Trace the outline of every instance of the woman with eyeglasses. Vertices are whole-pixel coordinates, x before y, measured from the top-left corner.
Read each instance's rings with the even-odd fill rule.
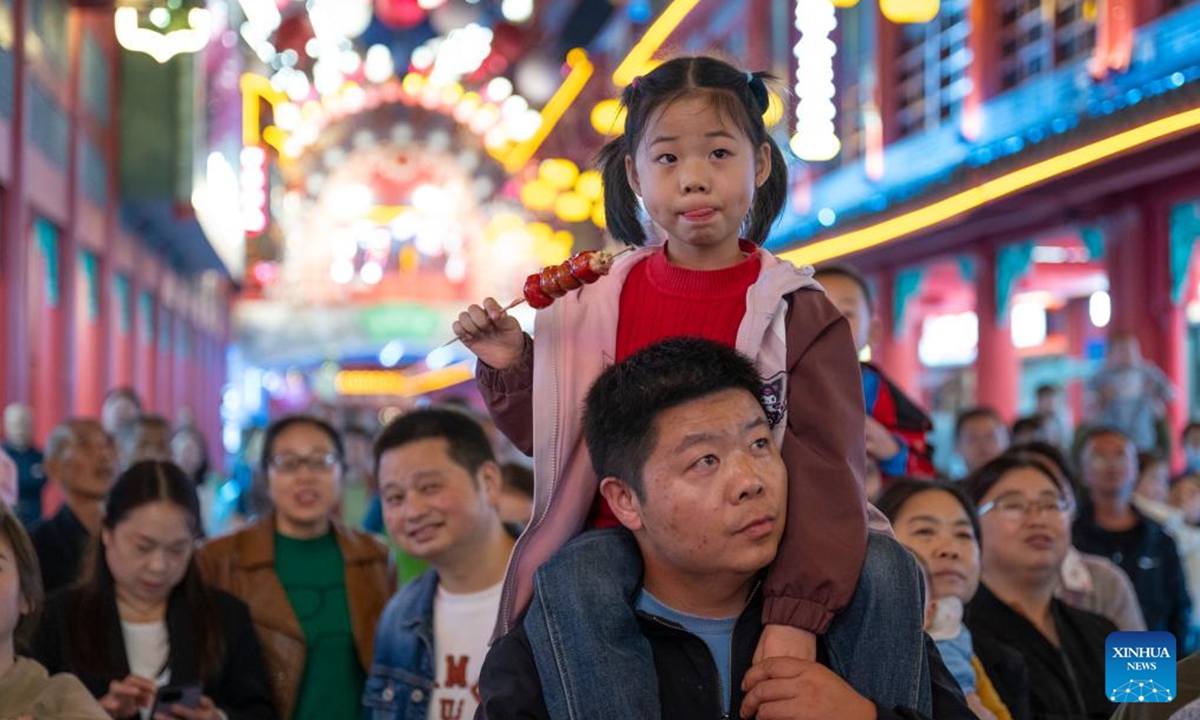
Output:
[[[1116,706],[1106,698],[1104,646],[1108,635],[1118,629],[1110,620],[1099,615],[1072,607],[1055,597],[1060,572],[1070,541],[1070,518],[1074,503],[1070,487],[1043,460],[1006,454],[982,466],[963,481],[965,489],[979,507],[982,581],[965,614],[965,623],[975,637],[1003,642],[1023,653],[1029,670],[1032,716],[1048,720],[1110,717]]]
[[[200,528],[199,507],[193,484],[175,464],[150,460],[134,464],[119,477],[106,499],[99,538],[92,542],[79,582],[50,596],[35,637],[32,654],[50,673],[69,672],[78,676],[113,720],[137,718],[159,720],[270,720],[275,718],[262,651],[253,632],[249,612],[242,602],[203,583],[195,564],[193,551]]]
[[[343,444],[337,432],[327,422],[311,416],[290,416],[271,423],[264,436],[262,466],[274,512],[233,534],[207,542],[197,556],[206,580],[242,599],[250,606],[255,628],[264,648],[273,692],[281,718],[300,720],[359,717],[363,685],[372,660],[375,625],[392,591],[387,548],[372,536],[343,526],[334,517],[340,498],[343,467]]]
[[[1075,607],[1108,617],[1121,631],[1143,631],[1147,629],[1132,582],[1122,569],[1106,557],[1080,551],[1071,546],[1060,571],[1060,585],[1055,595]],[[1044,442],[1033,442],[1010,448],[1007,454],[1019,457],[1030,457],[1044,462],[1048,469],[1054,470],[1059,481],[1076,490],[1074,494],[1078,500],[1081,491],[1073,470],[1060,450]]]

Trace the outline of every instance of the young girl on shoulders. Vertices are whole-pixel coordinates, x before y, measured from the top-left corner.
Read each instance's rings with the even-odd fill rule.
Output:
[[[764,630],[757,657],[784,655],[815,659],[817,638],[852,601],[867,556],[867,507],[863,492],[864,410],[858,365],[850,329],[805,268],[781,261],[760,247],[783,208],[788,189],[786,161],[762,120],[768,101],[766,74],[745,72],[712,57],[680,57],[664,63],[626,88],[622,98],[627,114],[623,134],[606,145],[599,154],[609,231],[617,240],[639,248],[616,261],[608,277],[562,297],[536,315],[534,340],[492,298],[466,309],[454,325],[454,332],[477,357],[480,387],[499,428],[534,459],[536,485],[534,518],[512,553],[498,631],[508,632],[532,601],[534,572],[565,542],[586,529],[617,524],[599,492],[583,440],[580,411],[585,393],[603,368],[654,342],[677,336],[698,336],[729,344],[755,360],[763,380],[763,394],[789,474],[787,531],[765,584]],[[614,582],[610,596],[576,603],[578,618],[567,619],[575,653],[611,645],[609,634],[637,627],[626,589]],[[654,677],[648,645],[640,667],[625,669],[630,677]],[[643,206],[660,237],[648,237],[639,206]],[[921,707],[914,699],[896,697],[896,706]],[[919,637],[920,609],[914,605],[911,622]],[[612,713],[612,697],[592,710]],[[919,665],[922,649],[918,642],[911,655]],[[633,716],[647,717],[645,709],[630,708]]]

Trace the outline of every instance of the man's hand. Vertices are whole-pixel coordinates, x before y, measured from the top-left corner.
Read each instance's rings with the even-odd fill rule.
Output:
[[[790,626],[774,624],[769,624],[764,627],[753,658],[754,664],[771,657],[787,657],[801,660],[816,661],[816,636],[811,632]]]
[[[859,695],[841,678],[824,666],[812,661],[775,657],[754,664],[742,680],[742,688],[747,691],[740,710],[741,717],[762,720],[876,720],[875,705]]]
[[[866,450],[869,455],[878,461],[885,461],[891,459],[902,449],[895,437],[879,422],[868,416],[865,420]]]
[[[507,313],[495,299],[489,297],[480,305],[470,305],[451,326],[457,338],[482,361],[496,370],[504,370],[520,359],[524,346],[524,334],[517,320]]]

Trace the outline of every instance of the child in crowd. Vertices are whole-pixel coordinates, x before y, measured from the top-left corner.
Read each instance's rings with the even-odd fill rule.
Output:
[[[933,478],[935,474],[927,433],[933,428],[929,417],[872,363],[864,361],[861,365],[863,390],[867,416],[865,424],[867,454],[877,465],[884,479],[900,476]],[[851,266],[829,264],[816,269],[815,277],[823,285],[830,300],[849,322],[857,350],[860,354],[869,344],[870,329],[874,321],[872,291],[865,278]]]
[[[496,423],[521,449],[533,455],[537,488],[533,520],[513,551],[498,631],[509,632],[532,601],[534,572],[567,540],[587,528],[616,526],[615,517],[599,495],[581,431],[580,408],[587,389],[606,366],[668,336],[699,336],[733,346],[756,360],[770,417],[789,472],[788,530],[765,584],[764,631],[757,656],[815,657],[816,639],[850,603],[870,596],[870,561],[865,566],[867,515],[863,491],[864,411],[852,333],[806,268],[799,269],[759,248],[783,208],[788,188],[786,161],[761,118],[768,104],[767,75],[741,71],[711,57],[680,57],[664,63],[626,88],[622,100],[627,112],[624,132],[600,152],[608,228],[615,238],[639,249],[618,260],[603,280],[562,297],[536,315],[536,340],[530,340],[492,297],[467,309],[454,325],[454,332],[479,358],[479,383]],[[589,597],[573,618],[554,617],[574,639],[567,651],[585,655],[619,637],[638,637],[638,624],[628,601],[634,589],[612,582],[611,595]],[[928,683],[891,688],[886,652],[858,655],[849,679],[869,699],[928,709]],[[570,698],[582,715],[645,717],[647,707],[612,705],[628,699],[586,696],[601,683],[585,683]],[[654,673],[648,642],[630,650],[621,671],[634,677]],[[891,617],[878,628],[884,634],[917,629],[911,640],[919,642],[920,612],[909,618]],[[661,237],[648,237],[639,212],[639,198]],[[922,703],[903,694],[922,691]]]

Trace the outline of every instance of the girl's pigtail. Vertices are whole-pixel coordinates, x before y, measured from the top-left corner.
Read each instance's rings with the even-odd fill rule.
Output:
[[[768,134],[767,139],[771,162],[771,171],[764,184],[755,191],[753,203],[747,224],[746,237],[757,245],[762,245],[766,240],[772,227],[782,212],[788,193],[788,174],[786,161],[777,143]]]
[[[769,96],[768,89],[764,80],[763,73],[746,71],[747,82],[748,88],[758,108],[760,115],[766,112],[769,106]]]
[[[629,183],[625,167],[625,158],[630,154],[627,144],[626,135],[621,135],[607,143],[599,152],[596,163],[601,174],[604,194],[605,219],[608,231],[613,238],[622,243],[638,246],[644,245],[646,241],[646,232],[641,222],[637,197]]]

